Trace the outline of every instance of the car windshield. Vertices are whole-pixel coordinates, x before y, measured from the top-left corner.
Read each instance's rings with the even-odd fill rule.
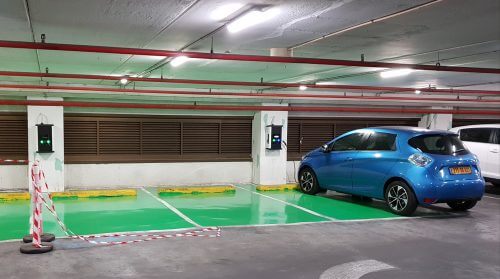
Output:
[[[457,135],[445,134],[447,135],[423,135],[412,138],[409,141],[409,145],[425,153],[433,154],[446,155],[461,155],[469,153],[460,140]]]

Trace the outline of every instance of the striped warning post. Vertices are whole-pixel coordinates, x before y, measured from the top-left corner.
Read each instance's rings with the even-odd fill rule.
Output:
[[[42,203],[40,199],[41,192],[40,187],[40,171],[37,161],[33,165],[31,170],[32,184],[34,191],[34,204],[32,234],[33,238],[33,246],[38,247],[36,248],[41,248],[41,235],[43,231],[43,222],[41,213],[42,207],[41,208]]]

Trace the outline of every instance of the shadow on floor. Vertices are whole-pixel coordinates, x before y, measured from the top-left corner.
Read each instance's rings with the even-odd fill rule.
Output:
[[[384,201],[346,194],[340,193],[333,191],[326,191],[328,192],[319,195],[323,197],[339,201],[347,202],[359,205],[373,208],[381,210],[392,213]],[[423,206],[419,206],[417,210],[413,216],[418,217],[434,217],[439,216],[442,218],[453,218],[462,216],[467,215],[467,213],[461,212],[454,212],[444,204],[438,204],[440,205]]]
[[[499,186],[495,186],[490,183],[487,183],[486,185],[485,192],[489,194],[496,195],[500,195],[500,188]]]

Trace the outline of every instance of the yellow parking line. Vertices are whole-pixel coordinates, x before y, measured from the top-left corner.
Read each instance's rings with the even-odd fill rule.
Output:
[[[0,201],[6,201],[25,200],[30,200],[30,194],[27,192],[7,192],[3,193],[0,193]]]
[[[216,193],[233,192],[235,191],[235,187],[231,185],[208,185],[206,186],[200,186],[178,187],[179,186],[166,187],[158,188],[157,190],[158,194],[174,193],[181,194],[188,194],[211,193]]]
[[[256,186],[256,190],[259,191],[281,191],[298,190],[298,185],[296,184],[284,184],[282,185],[260,185]]]
[[[133,196],[137,196],[137,189],[122,189],[120,190],[111,189],[107,190],[87,190],[75,191],[55,192],[51,194],[55,198],[85,198],[106,197],[114,197]]]

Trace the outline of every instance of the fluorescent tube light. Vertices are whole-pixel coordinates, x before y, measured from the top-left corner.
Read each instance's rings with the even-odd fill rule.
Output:
[[[259,24],[268,20],[274,17],[279,13],[279,9],[275,8],[271,8],[265,11],[252,10],[238,18],[233,21],[227,25],[227,28],[230,33],[235,33],[245,29],[252,26]]]
[[[210,17],[211,19],[219,21],[220,20],[226,19],[226,18],[242,8],[244,5],[240,3],[230,3],[225,5],[224,5],[217,8],[211,12]]]
[[[178,56],[176,57],[170,62],[171,66],[176,67],[177,67],[183,64],[189,60],[189,57],[185,56]]]
[[[390,70],[379,73],[382,78],[391,78],[393,77],[404,76],[409,74],[414,71],[411,69],[393,69],[395,70]]]

